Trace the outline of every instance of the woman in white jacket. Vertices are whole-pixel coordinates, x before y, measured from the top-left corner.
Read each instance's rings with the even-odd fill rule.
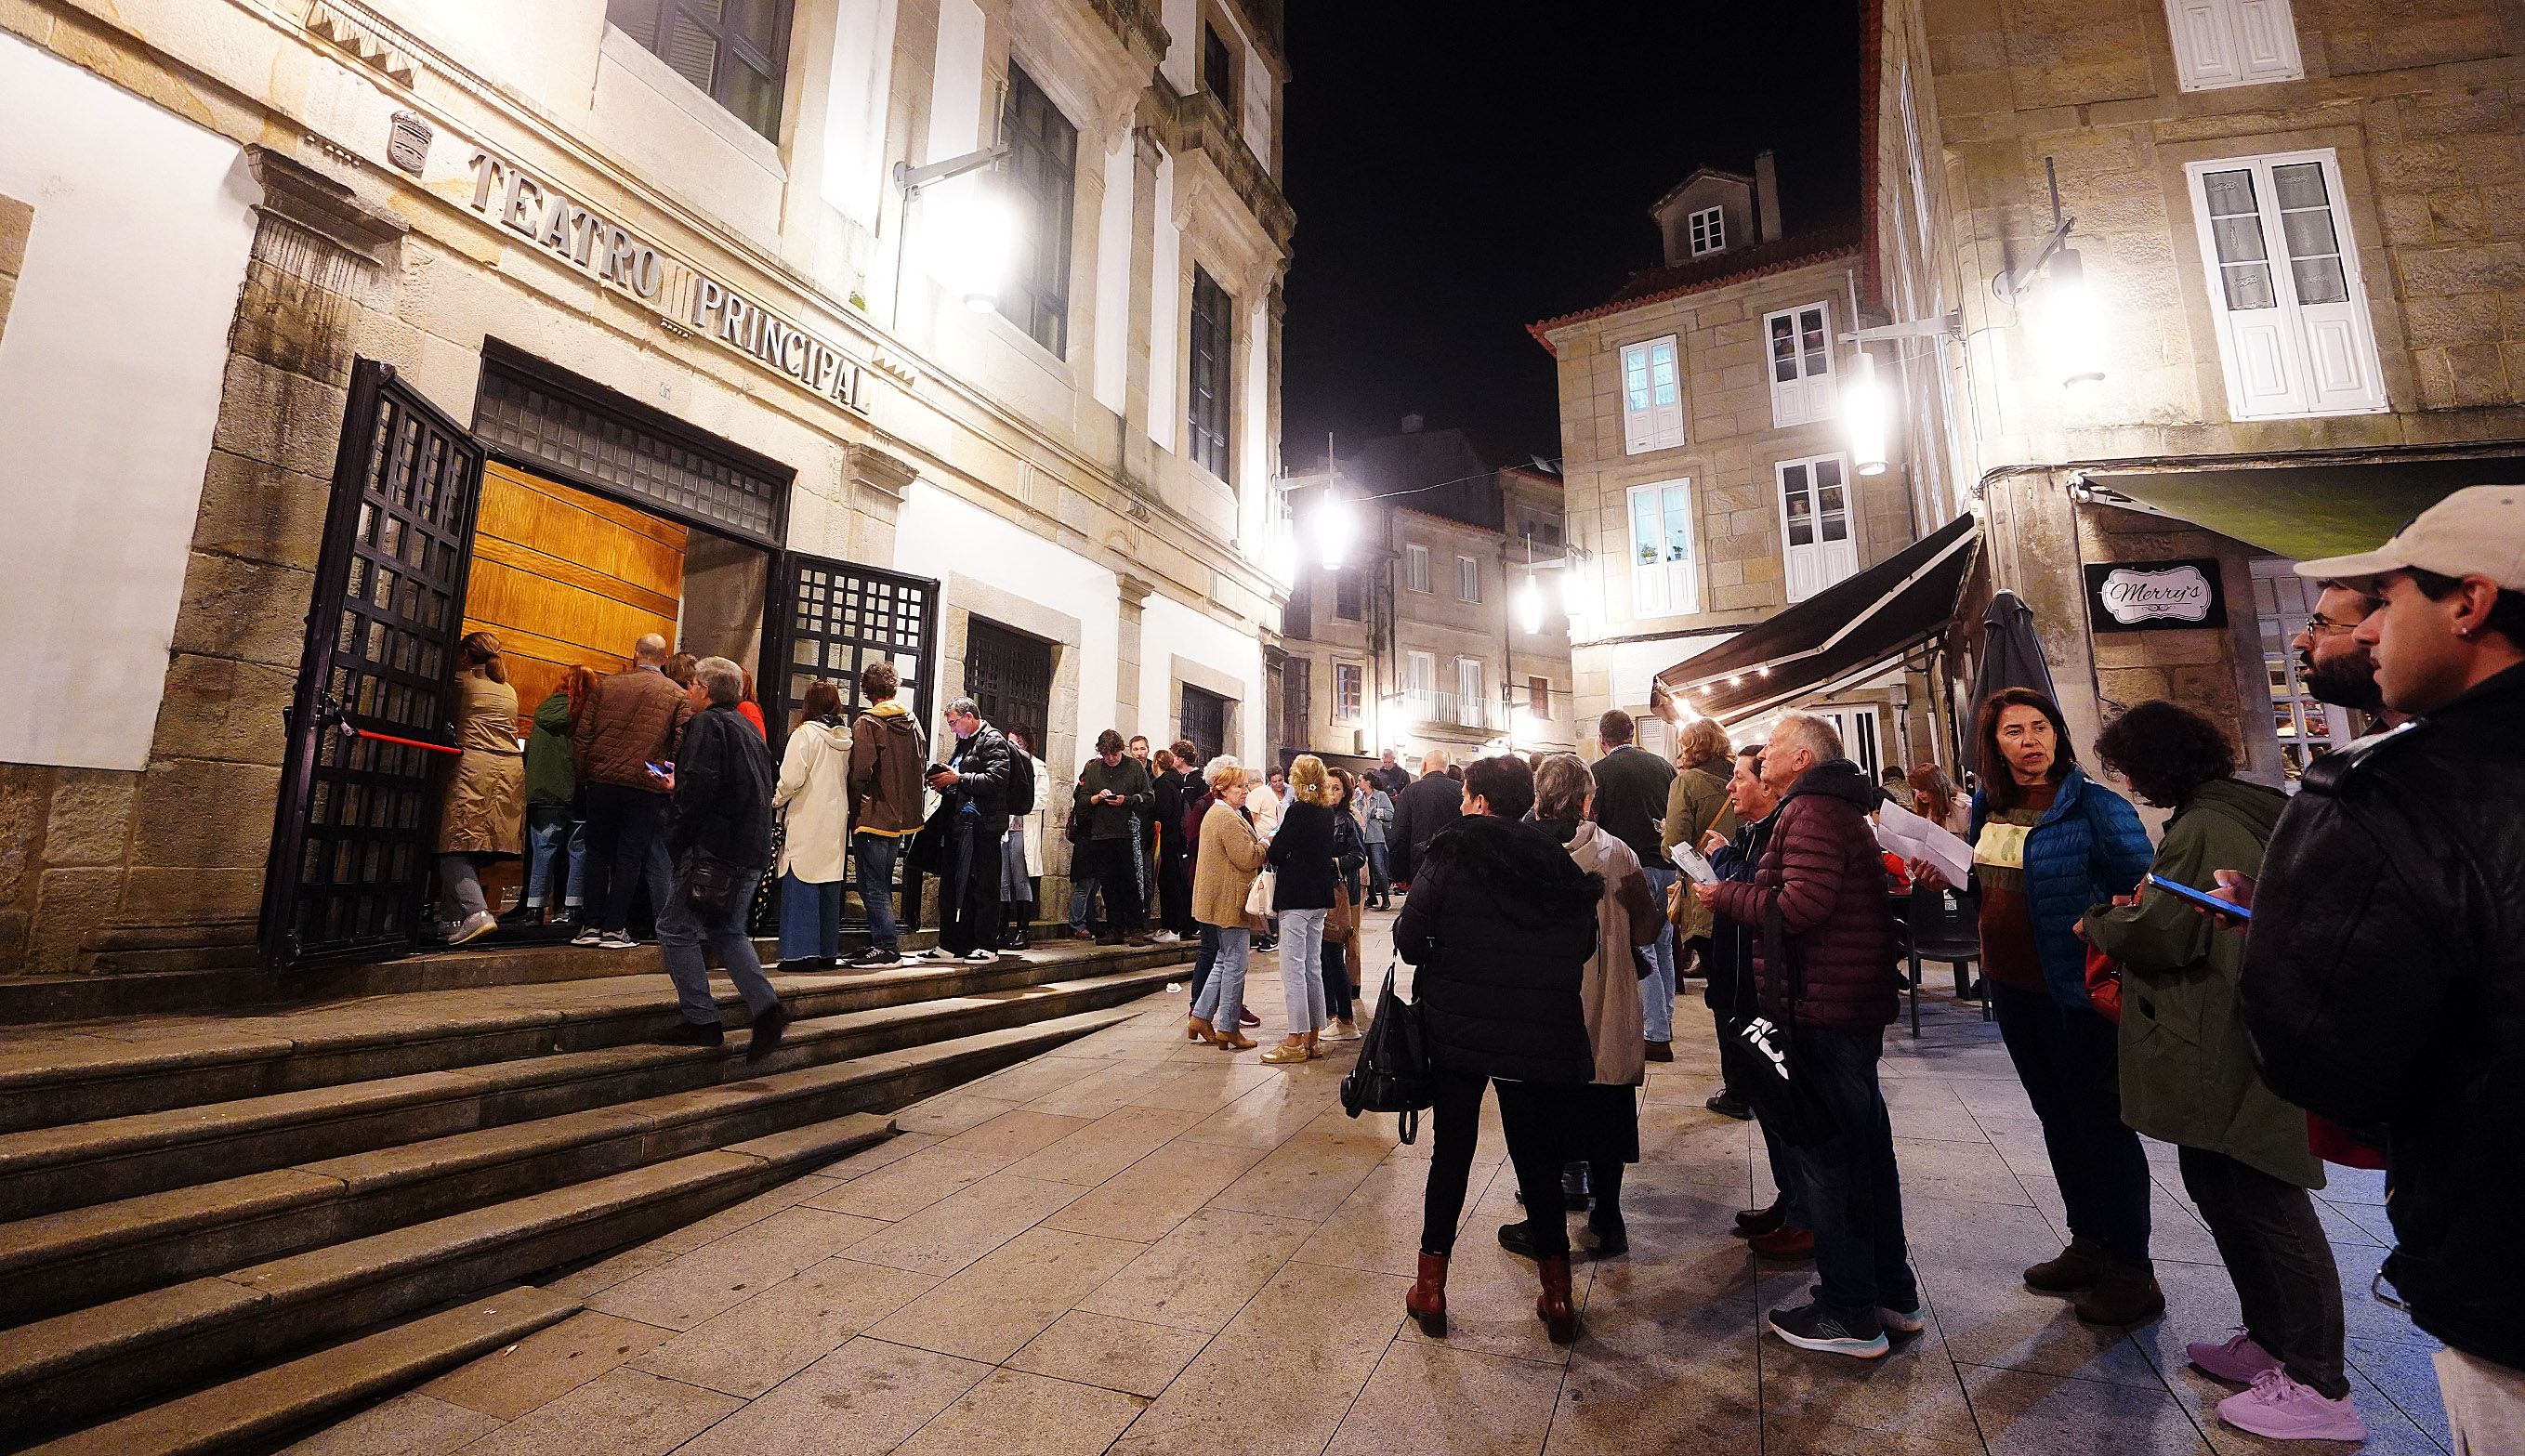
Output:
[[[849,734],[841,719],[842,699],[836,684],[818,679],[806,689],[798,718],[789,731],[772,805],[785,827],[778,862],[780,893],[779,970],[790,972],[835,968],[840,960],[839,928],[847,841]]]
[[[1014,750],[1033,776],[1035,809],[1013,819],[1003,843],[1001,887],[1005,929],[1002,949],[1018,950],[1026,948],[1043,868],[1043,802],[1049,779],[1047,767],[1035,751],[1035,732],[1029,725],[1013,725],[1005,732]]]

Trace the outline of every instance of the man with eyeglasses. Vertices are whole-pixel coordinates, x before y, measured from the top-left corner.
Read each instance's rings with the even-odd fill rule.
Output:
[[[2355,640],[2355,629],[2383,604],[2377,599],[2338,581],[2323,581],[2313,614],[2291,641],[2307,693],[2316,701],[2367,714],[2376,729],[2400,727],[2410,715],[2388,706],[2377,681],[2375,659],[2367,647]]]

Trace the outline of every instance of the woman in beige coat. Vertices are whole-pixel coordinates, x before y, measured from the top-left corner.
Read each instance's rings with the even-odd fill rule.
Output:
[[[1249,1049],[1259,1044],[1240,1033],[1247,961],[1251,944],[1248,898],[1264,862],[1265,847],[1245,811],[1250,786],[1246,771],[1231,757],[1223,755],[1211,763],[1205,775],[1216,799],[1202,819],[1191,913],[1217,946],[1212,970],[1194,1004],[1187,1027],[1188,1037],[1232,1050]]]
[[[1580,1119],[1572,1145],[1584,1150],[1593,1201],[1589,1219],[1599,1259],[1625,1253],[1629,1245],[1618,1203],[1625,1165],[1638,1160],[1637,1088],[1645,1081],[1644,1013],[1639,985],[1646,968],[1632,948],[1655,944],[1663,921],[1635,851],[1591,821],[1595,785],[1589,766],[1574,754],[1559,753],[1546,758],[1536,776],[1537,826],[1564,843],[1578,868],[1601,875],[1596,949],[1585,966],[1581,987],[1583,1013],[1593,1050],[1595,1077],[1579,1097]],[[1531,1237],[1522,1222],[1502,1228],[1500,1241],[1510,1250],[1531,1256]]]
[[[487,905],[479,879],[480,867],[495,860],[518,857],[521,841],[524,778],[523,755],[518,736],[519,700],[508,680],[497,637],[476,631],[460,642],[451,730],[459,753],[443,785],[435,849],[441,888],[441,917],[448,925],[448,944],[463,944],[490,933],[498,924]]]

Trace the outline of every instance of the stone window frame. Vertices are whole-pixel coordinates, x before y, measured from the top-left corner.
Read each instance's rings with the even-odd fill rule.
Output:
[[[2164,0],[2171,48],[2176,64],[2179,89],[2187,93],[2302,79],[2306,74],[2296,31],[2291,0]]]
[[[1403,549],[1404,582],[1406,590],[1422,594],[1433,594],[1433,586],[1429,548],[1423,543],[1406,543]]]
[[[1357,725],[1364,719],[1365,665],[1358,661],[1337,659],[1333,664],[1332,722]]]

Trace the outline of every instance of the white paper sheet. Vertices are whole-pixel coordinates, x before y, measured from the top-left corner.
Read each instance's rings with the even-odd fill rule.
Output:
[[[1678,845],[1669,852],[1669,857],[1681,873],[1693,884],[1712,884],[1717,882],[1718,877],[1713,867],[1708,859],[1687,846]]]
[[[1937,867],[1953,886],[1962,887],[1968,879],[1972,861],[1971,846],[1939,824],[1898,804],[1889,802],[1882,806],[1878,818],[1878,838],[1881,846],[1907,860],[1924,861]]]

